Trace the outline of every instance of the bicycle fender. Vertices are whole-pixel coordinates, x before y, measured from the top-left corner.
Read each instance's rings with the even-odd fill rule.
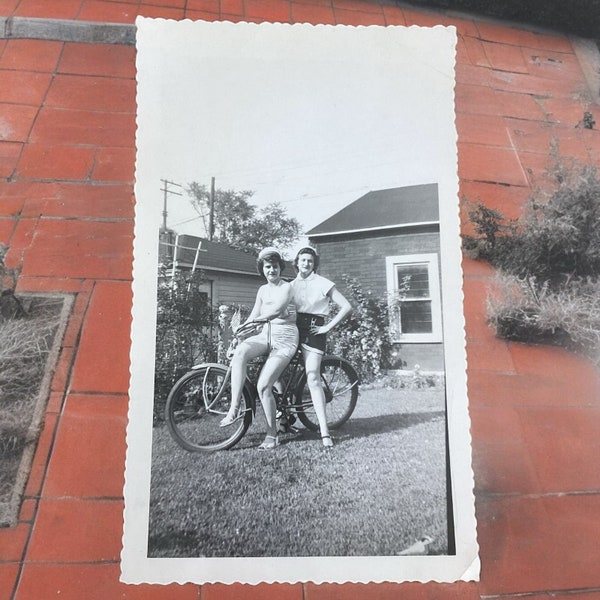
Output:
[[[249,401],[253,416],[256,416],[256,400],[257,394],[256,390],[250,380],[246,379],[244,383],[244,390],[246,397]],[[227,366],[220,363],[206,362],[208,363],[202,363],[195,365],[191,368],[191,371],[199,370],[203,368],[210,368],[219,367],[225,369],[229,368]]]
[[[344,364],[354,376],[357,380],[357,384],[361,384],[360,378],[356,370],[350,362],[346,359],[337,355],[324,355],[322,360],[327,359],[337,361],[341,364]]]

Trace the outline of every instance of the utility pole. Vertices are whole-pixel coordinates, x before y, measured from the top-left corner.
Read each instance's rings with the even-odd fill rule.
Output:
[[[164,186],[160,190],[164,192],[163,205],[163,210],[162,214],[163,218],[162,226],[159,232],[163,233],[167,231],[167,204],[168,194],[172,194],[182,196],[183,193],[175,191],[169,188],[169,186],[175,186],[179,188],[183,188],[183,186],[174,182],[170,181],[166,179],[160,179]]]
[[[209,214],[209,233],[208,237],[211,242],[213,240],[214,232],[214,212],[215,190],[215,178],[214,175],[211,179],[210,201]]]

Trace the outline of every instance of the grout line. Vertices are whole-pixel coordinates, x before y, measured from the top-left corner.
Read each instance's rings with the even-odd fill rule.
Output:
[[[600,592],[600,588],[596,587],[589,588],[557,589],[553,590],[535,591],[528,592],[499,594],[483,594],[480,596],[482,600],[500,600],[503,598],[515,599],[513,598],[536,598],[541,595],[550,597],[551,598],[558,594],[563,595],[571,595],[594,594]]]
[[[0,17],[0,39],[32,39],[99,44],[135,45],[136,29],[135,25],[115,23],[107,23],[84,21],[22,17]]]

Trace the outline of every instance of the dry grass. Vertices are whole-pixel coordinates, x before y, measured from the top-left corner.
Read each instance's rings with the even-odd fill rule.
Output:
[[[40,387],[57,328],[63,300],[42,298],[33,303],[28,316],[24,318],[0,321],[0,504],[6,503],[10,498],[23,451],[28,445],[36,442],[39,433],[32,421],[37,402]]]

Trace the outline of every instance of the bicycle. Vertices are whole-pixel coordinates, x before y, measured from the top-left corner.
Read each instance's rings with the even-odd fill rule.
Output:
[[[227,366],[219,363],[203,363],[195,366],[175,383],[168,396],[165,409],[165,417],[170,434],[181,447],[192,452],[210,452],[232,448],[242,439],[255,417],[258,394],[255,383],[265,358],[257,359],[253,373],[247,374],[242,393],[240,417],[230,425],[221,428],[220,422],[227,412],[231,401],[231,363]],[[321,378],[325,394],[329,429],[336,429],[345,423],[353,413],[358,399],[359,378],[353,366],[344,358],[333,355],[324,355],[321,365]],[[306,375],[301,351],[299,347],[280,379],[283,384],[282,391],[274,389],[279,423],[292,425],[296,418],[310,431],[318,430],[319,426],[306,383]],[[230,360],[237,343],[265,322],[251,321],[236,330],[227,354]]]

